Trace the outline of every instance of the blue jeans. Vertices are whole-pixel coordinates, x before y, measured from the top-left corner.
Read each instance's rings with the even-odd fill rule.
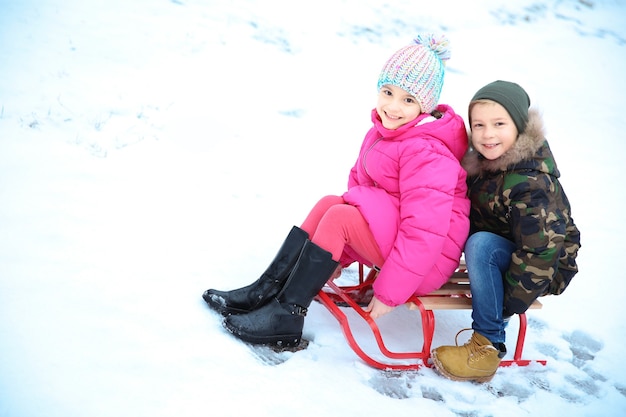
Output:
[[[477,232],[468,238],[465,248],[465,258],[469,274],[472,297],[472,329],[487,338],[493,343],[505,343],[505,331],[506,323],[503,318],[504,284],[503,275],[509,268],[512,253],[516,250],[516,245],[507,239],[489,232]]]

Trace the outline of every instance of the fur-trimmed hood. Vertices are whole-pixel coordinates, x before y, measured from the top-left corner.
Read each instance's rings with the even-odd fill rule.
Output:
[[[469,148],[461,162],[470,177],[483,174],[486,172],[495,172],[508,171],[520,169],[535,169],[552,175],[558,178],[559,174],[553,157],[545,140],[544,125],[543,120],[539,112],[535,109],[529,109],[529,119],[525,131],[519,136],[511,149],[495,160],[489,160],[485,158],[472,147]],[[471,132],[470,134],[470,145],[471,143]]]

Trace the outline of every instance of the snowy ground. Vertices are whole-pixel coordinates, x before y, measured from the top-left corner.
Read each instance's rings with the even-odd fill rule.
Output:
[[[320,1],[305,3],[281,1],[119,0],[0,0],[0,417],[151,416],[292,416],[422,415],[451,416],[623,416],[626,411],[626,365],[621,361],[626,334],[621,239],[626,233],[622,179],[626,57],[626,3],[617,0],[473,1],[451,0],[444,4],[408,1],[385,3],[369,0]],[[548,360],[548,365],[501,369],[489,384],[450,382],[429,369],[392,375],[368,367],[349,349],[334,318],[321,305],[313,304],[304,331],[312,341],[307,351],[282,355],[283,364],[269,365],[223,330],[218,316],[207,309],[200,296],[206,288],[232,288],[248,284],[265,268],[292,225],[300,223],[319,196],[342,192],[374,106],[377,73],[388,55],[423,30],[446,31],[453,48],[442,99],[463,115],[474,90],[497,78],[520,82],[545,117],[551,142],[582,238],[578,276],[563,296],[543,299],[544,309],[530,312],[525,357]],[[438,312],[435,345],[453,343],[455,332],[470,325],[469,312]],[[389,333],[405,335],[416,314],[400,308],[379,322]]]

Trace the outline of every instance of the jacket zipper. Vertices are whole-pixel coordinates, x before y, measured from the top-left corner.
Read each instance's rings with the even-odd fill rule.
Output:
[[[365,172],[372,181],[377,188],[378,186],[377,182],[372,178],[372,177],[369,173],[366,163],[366,158],[369,153],[377,143],[383,139],[382,136],[372,143],[372,144],[366,151],[363,156],[362,161],[362,165]]]

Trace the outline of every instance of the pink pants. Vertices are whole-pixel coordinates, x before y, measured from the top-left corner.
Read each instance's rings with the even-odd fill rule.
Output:
[[[329,195],[319,200],[313,208],[301,226],[303,230],[307,232],[312,242],[331,253],[333,260],[340,261],[347,245],[356,254],[373,265],[381,267],[385,261],[366,221],[357,208],[346,203],[341,196]]]

